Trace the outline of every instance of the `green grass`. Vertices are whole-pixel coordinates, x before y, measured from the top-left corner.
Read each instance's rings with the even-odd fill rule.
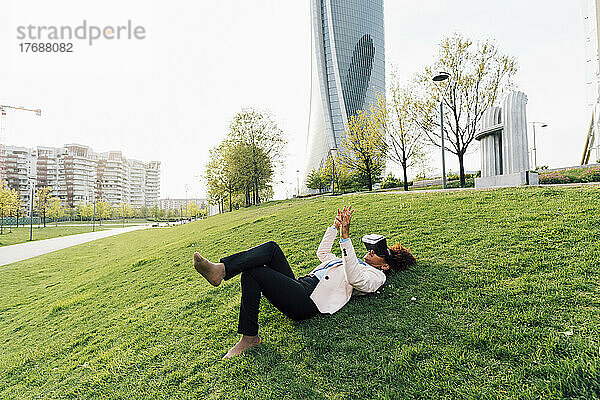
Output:
[[[33,239],[34,241],[83,233],[92,232],[92,227],[68,226],[56,226],[48,224],[46,228],[33,225]],[[17,244],[29,241],[30,235],[30,226],[22,227],[9,229],[5,226],[4,233],[0,235],[0,247],[10,245]],[[104,229],[96,225],[96,231]]]
[[[366,194],[277,202],[174,228],[139,231],[94,242],[3,267],[0,283],[0,398],[257,399],[428,399],[449,398],[587,399],[600,397],[600,204],[598,187],[578,188],[529,188],[443,193],[396,193]],[[353,299],[336,314],[293,323],[263,299],[259,321],[264,344],[237,358],[221,362],[222,355],[237,341],[236,328],[240,294],[239,276],[213,289],[191,267],[191,254],[197,249],[213,260],[271,239],[280,243],[298,275],[316,266],[315,250],[336,209],[344,203],[354,204],[353,235],[356,248],[364,252],[358,238],[369,232],[379,232],[412,248],[419,264],[408,271],[391,275],[379,293]]]

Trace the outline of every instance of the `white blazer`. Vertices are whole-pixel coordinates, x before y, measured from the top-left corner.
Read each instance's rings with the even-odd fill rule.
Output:
[[[316,305],[320,312],[332,314],[342,308],[350,299],[355,290],[359,294],[375,292],[386,282],[386,276],[384,272],[373,267],[360,264],[350,239],[340,243],[342,254],[342,264],[331,267],[323,278],[317,285],[310,297]],[[321,262],[320,267],[324,266],[331,261],[340,259],[331,252],[332,245],[337,236],[337,229],[331,225],[326,231],[317,251],[317,256]]]

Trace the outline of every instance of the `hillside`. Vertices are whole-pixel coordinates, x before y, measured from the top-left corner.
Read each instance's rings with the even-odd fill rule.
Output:
[[[0,398],[175,398],[288,399],[509,398],[591,398],[600,396],[600,188],[529,188],[443,193],[385,193],[274,202],[178,227],[140,231],[98,241],[3,267],[0,282]],[[359,255],[365,252],[359,237],[374,231],[411,248],[419,263],[412,270],[391,275],[379,293],[352,300],[338,313],[297,323],[286,319],[263,298],[259,320],[264,344],[242,356],[221,362],[221,357],[238,339],[236,332],[240,293],[239,276],[213,289],[191,267],[192,254],[196,250],[213,260],[272,239],[280,244],[298,276],[317,266],[315,250],[337,207],[354,205],[353,241]]]

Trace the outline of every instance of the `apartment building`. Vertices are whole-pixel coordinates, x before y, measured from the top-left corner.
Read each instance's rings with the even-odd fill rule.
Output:
[[[28,208],[31,202],[31,190],[32,184],[35,188],[35,183],[37,172],[37,150],[21,147],[17,147],[11,146],[9,152],[7,147],[4,153],[4,167],[0,173],[2,174],[1,179],[7,182],[8,186],[19,191],[22,204]]]
[[[30,201],[31,181],[35,183],[35,188],[50,187],[52,195],[61,199],[63,205],[70,207],[88,203],[101,198],[113,205],[123,202],[130,203],[134,208],[149,207],[158,204],[160,189],[160,161],[146,162],[128,159],[119,151],[96,153],[90,147],[78,144],[68,144],[60,148],[39,146],[35,149],[13,146],[5,146],[3,157],[4,166],[1,171],[2,177],[10,187],[19,190],[24,205]]]

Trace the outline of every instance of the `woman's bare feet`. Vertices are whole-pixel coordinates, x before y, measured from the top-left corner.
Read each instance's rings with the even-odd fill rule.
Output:
[[[195,252],[193,257],[193,261],[194,267],[198,273],[200,273],[211,285],[215,286],[219,286],[223,279],[225,275],[225,267],[223,263],[216,264],[209,261],[204,258],[197,252]]]
[[[263,341],[259,336],[252,336],[242,335],[242,337],[238,343],[228,351],[228,353],[222,358],[225,359],[240,355],[244,351],[257,346]]]

